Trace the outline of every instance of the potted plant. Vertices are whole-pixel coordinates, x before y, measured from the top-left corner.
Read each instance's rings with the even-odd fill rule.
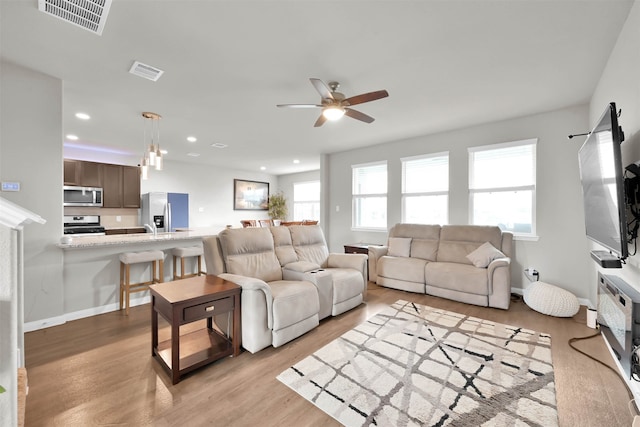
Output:
[[[271,219],[274,220],[274,225],[279,225],[275,221],[282,221],[286,219],[288,212],[287,203],[286,198],[281,191],[274,194],[269,197],[268,206],[268,214]]]

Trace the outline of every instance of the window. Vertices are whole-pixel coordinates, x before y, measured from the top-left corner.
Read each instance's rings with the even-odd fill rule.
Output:
[[[304,182],[294,183],[293,190],[294,195],[293,200],[293,221],[312,220],[320,220],[320,181],[311,181],[309,182]]]
[[[407,223],[436,224],[448,224],[448,216],[449,157],[448,152],[401,159],[402,163],[402,222]]]
[[[356,165],[352,166],[352,224],[353,228],[380,229],[387,230],[387,162],[382,162],[363,165]]]
[[[478,147],[469,148],[469,163],[470,223],[478,225],[497,225],[505,231],[510,231],[519,236],[535,236],[536,164],[536,139],[522,141]]]

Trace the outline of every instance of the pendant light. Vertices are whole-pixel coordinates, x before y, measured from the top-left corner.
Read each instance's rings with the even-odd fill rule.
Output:
[[[142,115],[145,120],[143,141],[144,149],[143,157],[141,161],[141,171],[142,179],[148,179],[149,166],[154,166],[156,170],[162,170],[163,167],[162,156],[160,148],[160,142],[159,122],[162,117],[158,114],[151,112],[143,112]],[[149,138],[147,138],[147,127],[150,127]]]

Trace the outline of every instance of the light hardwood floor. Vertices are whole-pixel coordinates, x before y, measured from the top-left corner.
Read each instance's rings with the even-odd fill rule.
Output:
[[[572,319],[563,319],[542,315],[530,309],[520,300],[512,302],[508,311],[473,306],[437,298],[383,288],[370,283],[366,303],[340,316],[323,320],[318,328],[277,349],[271,347],[254,354],[245,351],[238,357],[225,359],[193,372],[173,386],[167,375],[151,356],[150,305],[133,307],[129,316],[114,312],[70,322],[63,325],[27,333],[25,339],[29,389],[26,411],[26,426],[154,425],[159,426],[338,426],[336,421],[276,380],[279,373],[397,300],[401,299],[551,334],[560,426],[630,426],[632,419],[627,407],[629,397],[623,384],[612,372],[571,349],[567,343],[570,337],[591,335],[594,331],[586,327],[584,309]],[[577,343],[581,349],[612,364],[611,357],[601,337]],[[167,339],[168,327],[161,320],[162,332]]]

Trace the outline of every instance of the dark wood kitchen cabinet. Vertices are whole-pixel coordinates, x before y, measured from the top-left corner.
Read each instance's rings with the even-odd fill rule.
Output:
[[[123,208],[140,208],[140,169],[135,166],[123,166],[123,189],[122,198]]]
[[[70,185],[103,188],[103,208],[140,208],[140,172],[138,167],[93,162],[70,159],[64,159],[64,185]]]
[[[69,159],[64,159],[64,185],[71,185],[89,187],[97,187],[99,188],[103,186],[103,164],[94,162],[84,161]]]
[[[103,174],[104,176],[104,184],[103,207],[108,208],[140,208],[140,176],[138,167],[106,164],[104,164]]]
[[[104,164],[103,167],[104,182],[103,187],[103,208],[122,208],[122,189],[123,185],[122,170],[122,165]]]

